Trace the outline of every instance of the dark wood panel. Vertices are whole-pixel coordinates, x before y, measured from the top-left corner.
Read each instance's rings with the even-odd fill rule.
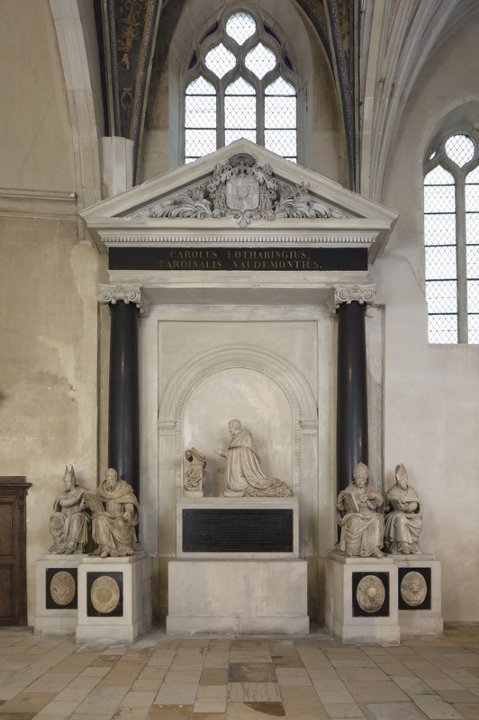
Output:
[[[0,476],[0,625],[5,626],[27,625],[26,551],[26,495],[31,483],[26,483],[24,476]]]
[[[15,621],[16,615],[15,600],[11,590],[15,583],[14,574],[14,567],[11,565],[0,565],[0,624],[17,624]]]
[[[13,544],[14,538],[14,516],[16,499],[14,496],[5,498],[0,496],[0,557],[8,557],[12,555],[14,546]]]

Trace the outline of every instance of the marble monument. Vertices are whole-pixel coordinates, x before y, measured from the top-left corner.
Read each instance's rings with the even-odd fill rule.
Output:
[[[384,540],[385,551],[396,554],[416,554],[420,552],[418,545],[423,523],[422,508],[417,492],[408,484],[408,474],[404,464],[398,464],[395,469],[395,475],[396,481],[386,494],[386,501],[385,508],[386,514]]]
[[[385,556],[381,550],[383,545],[384,529],[384,517],[376,511],[384,505],[384,500],[382,496],[374,491],[369,484],[369,472],[367,466],[360,461],[353,469],[353,481],[343,490],[338,495],[336,506],[338,512],[337,521],[342,530],[338,548],[348,556],[381,558]]]
[[[226,458],[227,462],[224,497],[246,496],[253,497],[267,496],[272,497],[286,497],[292,495],[292,490],[284,481],[267,477],[262,470],[258,452],[254,444],[251,432],[242,426],[240,420],[234,419],[228,423],[231,439],[227,451],[217,450],[217,454]]]
[[[183,484],[185,495],[192,497],[204,497],[204,491],[206,459],[196,448],[192,447],[187,449],[184,454],[185,461],[184,465]]]
[[[86,509],[86,489],[77,484],[74,468],[66,466],[63,479],[64,487],[64,492],[55,498],[53,505],[53,513],[50,517],[49,527],[53,540],[53,545],[48,549],[50,553],[71,555],[77,553],[82,553],[88,538],[88,528],[89,518]]]
[[[98,546],[93,554],[98,555],[102,558],[111,557],[121,557],[133,555],[135,551],[136,537],[135,527],[138,523],[138,502],[129,484],[125,481],[118,478],[117,470],[109,467],[105,474],[105,478],[97,489],[96,493],[88,495],[88,504],[92,512],[92,530],[93,540]]]

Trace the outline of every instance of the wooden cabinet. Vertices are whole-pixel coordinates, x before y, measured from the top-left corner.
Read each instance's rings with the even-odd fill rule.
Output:
[[[27,624],[26,560],[26,495],[31,484],[26,482],[24,476],[0,476],[0,626],[19,626]]]

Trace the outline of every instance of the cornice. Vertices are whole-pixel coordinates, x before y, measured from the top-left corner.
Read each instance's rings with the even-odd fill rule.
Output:
[[[76,192],[43,190],[34,190],[10,188],[0,188],[0,217],[19,217],[35,220],[41,219],[48,220],[57,219],[78,221],[77,208],[77,197]]]

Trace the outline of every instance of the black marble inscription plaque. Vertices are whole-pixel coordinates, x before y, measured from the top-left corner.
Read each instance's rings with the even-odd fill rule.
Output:
[[[289,508],[268,509],[224,508],[184,508],[183,513],[183,527],[182,548],[183,552],[222,553],[239,553],[250,552],[264,553],[293,552],[293,510]]]
[[[352,595],[353,617],[389,617],[390,613],[389,572],[352,572]],[[357,591],[359,583],[363,577],[369,576],[370,575],[376,577],[383,583],[385,591],[385,597],[382,605],[376,612],[369,612],[361,608],[357,599]]]
[[[77,588],[77,568],[63,568],[47,568],[46,573],[46,609],[78,609]],[[52,581],[58,573],[63,573],[71,577],[71,588],[67,586],[67,592],[64,602],[57,602],[52,595]],[[71,600],[67,601],[70,595],[69,591],[72,587],[74,590]]]
[[[87,617],[100,617],[104,616],[113,617],[123,617],[123,572],[87,572]],[[96,601],[92,596],[92,589],[94,593],[94,584],[96,580],[103,581],[103,586],[98,593]],[[101,605],[105,608],[104,612],[98,609]]]
[[[113,247],[109,249],[109,268],[113,270],[129,269],[144,270],[199,271],[301,271],[366,270],[368,266],[368,248],[294,247],[216,247]]]
[[[431,610],[431,567],[405,567],[398,569],[398,606],[400,610]],[[423,576],[427,588],[426,595],[422,603],[414,605],[408,604],[404,599],[401,593],[401,583],[405,576],[411,572],[416,572]]]

